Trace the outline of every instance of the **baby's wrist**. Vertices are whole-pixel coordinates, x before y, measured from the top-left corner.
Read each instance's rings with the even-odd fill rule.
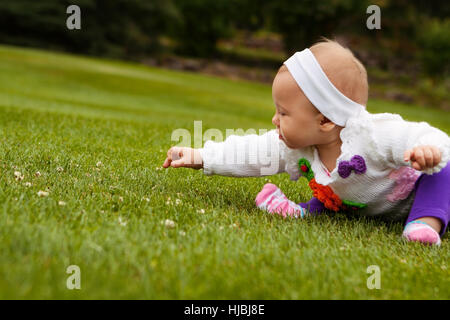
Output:
[[[193,154],[194,165],[196,169],[200,169],[204,167],[203,156],[203,149],[193,149],[194,156]]]

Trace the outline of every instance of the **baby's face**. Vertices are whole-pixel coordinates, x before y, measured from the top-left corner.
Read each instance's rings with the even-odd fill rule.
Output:
[[[319,120],[320,113],[311,103],[306,97],[293,78],[287,70],[278,73],[273,82],[272,91],[272,95],[276,108],[276,112],[271,122],[276,126],[281,140],[283,140],[288,147],[295,149],[307,147],[316,144],[319,133]]]

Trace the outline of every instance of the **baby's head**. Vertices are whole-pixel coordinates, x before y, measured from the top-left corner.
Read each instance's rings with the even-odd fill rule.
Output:
[[[339,134],[344,124],[339,125],[331,121],[314,106],[304,93],[286,65],[282,65],[273,81],[272,94],[276,108],[276,112],[272,121],[279,131],[280,137],[289,148],[301,148],[309,146],[329,143],[339,138]],[[351,51],[343,47],[335,41],[326,40],[315,44],[309,48],[326,76],[340,93],[344,95],[343,99],[347,98],[360,105],[365,106],[368,99],[368,87],[367,74],[365,68],[354,56]]]

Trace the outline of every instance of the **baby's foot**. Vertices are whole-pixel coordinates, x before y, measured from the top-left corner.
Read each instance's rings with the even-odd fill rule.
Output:
[[[402,236],[404,237],[409,241],[416,241],[421,242],[427,244],[434,244],[439,246],[441,242],[439,234],[430,226],[424,222],[416,220],[417,221],[412,221],[405,226]]]
[[[304,217],[306,210],[299,205],[288,199],[276,185],[268,183],[264,185],[263,189],[260,191],[255,200],[257,206],[261,209],[270,213],[275,213],[280,214],[284,217],[288,216],[297,218],[300,217]]]

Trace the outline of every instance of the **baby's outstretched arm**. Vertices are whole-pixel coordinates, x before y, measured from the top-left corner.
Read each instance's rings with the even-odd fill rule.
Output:
[[[183,147],[173,147],[169,149],[163,167],[167,168],[171,167],[175,168],[184,167],[198,169],[203,168],[203,172],[207,175],[218,175],[239,177],[264,176],[276,174],[285,171],[285,161],[281,151],[279,135],[273,130],[261,135],[252,134],[243,136],[232,135],[222,142],[207,141],[202,149],[195,149]]]

